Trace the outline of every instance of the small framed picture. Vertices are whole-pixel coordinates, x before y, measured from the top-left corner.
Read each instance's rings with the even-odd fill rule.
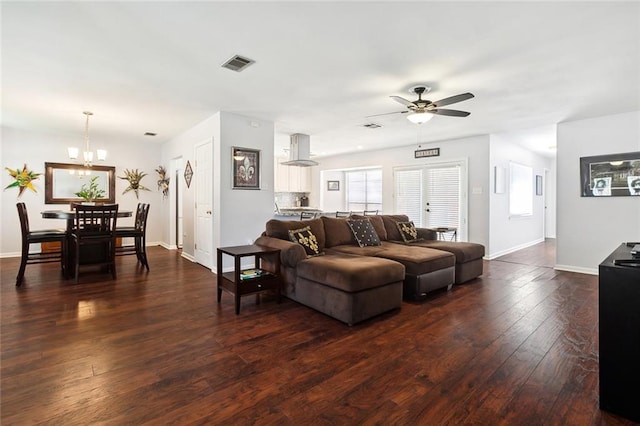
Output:
[[[540,175],[536,175],[536,195],[540,196],[543,195],[543,185],[542,176]]]
[[[260,189],[260,150],[236,147],[232,147],[232,189]]]
[[[332,180],[331,181],[327,181],[327,191],[339,191],[340,189],[340,181],[336,181]]]

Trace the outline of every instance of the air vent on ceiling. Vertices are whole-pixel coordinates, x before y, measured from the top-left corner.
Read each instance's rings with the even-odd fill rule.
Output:
[[[158,134],[154,132],[146,132],[145,131],[144,136],[155,136]]]
[[[237,55],[235,55],[223,64],[222,67],[234,71],[238,72],[242,71],[249,66],[256,62],[248,58]]]
[[[373,123],[366,123],[368,124],[364,124],[363,127],[371,129],[374,129],[382,127],[383,126]]]

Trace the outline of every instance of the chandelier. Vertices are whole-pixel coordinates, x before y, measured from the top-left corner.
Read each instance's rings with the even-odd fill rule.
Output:
[[[94,153],[90,150],[89,131],[89,117],[94,114],[89,111],[85,111],[82,113],[86,116],[85,131],[85,149],[83,152],[84,167],[91,167],[93,162],[94,157]],[[68,155],[71,160],[77,160],[79,153],[79,149],[75,147],[68,147]],[[102,161],[106,160],[107,151],[103,149],[96,149],[96,157],[98,161]]]

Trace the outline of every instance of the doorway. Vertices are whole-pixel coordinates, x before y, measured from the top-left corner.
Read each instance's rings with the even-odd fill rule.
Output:
[[[171,249],[181,249],[183,245],[183,205],[184,181],[182,177],[184,169],[182,157],[176,157],[170,161],[169,177],[171,176],[169,196],[169,202],[170,206],[169,215],[169,243]]]

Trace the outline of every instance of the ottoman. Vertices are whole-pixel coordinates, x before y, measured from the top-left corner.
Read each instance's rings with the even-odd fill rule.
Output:
[[[485,253],[485,247],[480,244],[468,242],[429,241],[422,241],[414,244],[420,246],[445,251],[455,255],[455,284],[460,284],[473,279],[483,274],[483,257]]]
[[[286,296],[332,317],[351,325],[370,318],[393,309],[401,308],[405,270],[403,264],[387,259],[337,254],[326,255],[308,258],[297,263],[297,279],[294,285],[288,287]]]
[[[446,288],[448,291],[453,285],[455,277],[455,256],[450,252],[419,246],[415,244],[407,245],[386,242],[383,246],[388,249],[374,255],[396,261],[405,266],[405,276],[403,288],[403,294],[406,299],[419,300],[425,299],[430,291]]]

